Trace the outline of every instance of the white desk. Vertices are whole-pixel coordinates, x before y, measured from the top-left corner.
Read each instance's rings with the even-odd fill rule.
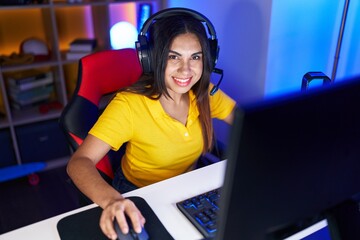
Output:
[[[176,207],[176,203],[185,199],[209,190],[222,186],[225,171],[226,161],[221,162],[199,169],[193,171],[152,185],[123,194],[125,197],[134,196],[140,196],[146,200],[170,234],[177,240],[182,240],[201,239],[202,235],[197,230]],[[60,239],[57,229],[57,224],[59,220],[66,216],[98,206],[93,204],[88,206],[77,209],[27,226],[4,234],[0,236],[0,240],[17,240],[21,239],[48,240],[56,240]]]

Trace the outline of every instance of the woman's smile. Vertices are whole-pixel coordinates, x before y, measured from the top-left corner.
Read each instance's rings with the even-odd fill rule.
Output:
[[[179,86],[182,87],[186,87],[191,83],[191,79],[193,78],[189,77],[191,78],[181,78],[173,77],[174,82]]]

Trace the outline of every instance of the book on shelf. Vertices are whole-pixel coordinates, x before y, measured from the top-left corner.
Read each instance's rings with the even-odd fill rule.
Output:
[[[38,106],[43,103],[49,102],[51,99],[53,95],[54,91],[54,86],[53,84],[49,84],[49,85],[32,89],[27,91],[21,92],[18,93],[21,95],[10,96],[10,103],[13,109],[21,110]]]
[[[81,38],[77,38],[70,43],[70,48],[69,52],[91,52],[96,48],[97,44],[97,40],[95,39]]]
[[[41,71],[33,69],[29,69],[31,70],[27,70],[15,73],[8,77],[7,79],[11,85],[18,85],[34,81],[34,80],[42,78],[46,76],[46,72]]]
[[[24,78],[19,79],[9,78],[7,79],[9,88],[9,91],[13,91],[14,92],[19,91],[23,91],[42,86],[52,83],[53,83],[54,79],[53,78],[53,74],[50,70],[50,72],[48,72],[37,75],[27,77],[25,82]]]
[[[81,58],[86,56],[87,55],[91,54],[93,52],[81,52],[69,51],[67,52],[66,53],[66,59],[69,60],[79,60]]]
[[[50,102],[50,101],[49,97],[41,96],[43,97],[38,97],[37,101],[31,102],[24,104],[25,103],[20,103],[13,101],[10,102],[12,108],[16,110],[24,110],[33,108],[38,107],[42,104],[46,104],[46,103]]]
[[[30,101],[33,99],[35,99],[40,96],[50,96],[54,90],[54,86],[53,83],[38,87],[23,91],[19,91],[10,89],[9,93],[10,99],[17,102],[26,101]]]
[[[31,105],[34,104],[41,102],[45,100],[49,100],[51,96],[51,93],[44,93],[46,94],[41,94],[28,99],[20,100],[12,100],[12,103],[14,103],[24,107],[25,106]]]

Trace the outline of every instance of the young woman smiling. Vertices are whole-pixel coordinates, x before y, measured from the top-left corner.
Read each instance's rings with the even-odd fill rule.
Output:
[[[151,67],[151,71],[144,72],[138,81],[130,87],[120,90],[109,104],[82,144],[74,154],[68,164],[67,170],[73,181],[82,192],[103,209],[100,221],[100,226],[105,235],[112,239],[116,239],[113,223],[115,216],[122,231],[127,234],[129,228],[126,222],[125,214],[131,219],[135,231],[140,232],[145,220],[141,213],[131,201],[122,197],[122,193],[160,181],[192,170],[196,165],[198,158],[212,148],[213,140],[212,118],[217,118],[231,124],[233,117],[234,101],[220,90],[211,97],[209,93],[213,86],[210,82],[210,76],[215,64],[214,55],[204,24],[192,15],[185,12],[181,12],[159,18],[151,24],[146,36],[149,46]],[[106,183],[97,171],[95,165],[110,149],[116,150],[127,142],[125,155],[120,160],[121,166],[116,173],[112,186]]]

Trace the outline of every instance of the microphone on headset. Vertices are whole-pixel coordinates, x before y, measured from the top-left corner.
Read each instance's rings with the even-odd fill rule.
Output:
[[[213,73],[219,74],[220,76],[220,78],[217,84],[213,86],[213,87],[210,92],[210,95],[213,96],[218,90],[223,78],[223,70],[218,68],[214,68],[213,71]]]

